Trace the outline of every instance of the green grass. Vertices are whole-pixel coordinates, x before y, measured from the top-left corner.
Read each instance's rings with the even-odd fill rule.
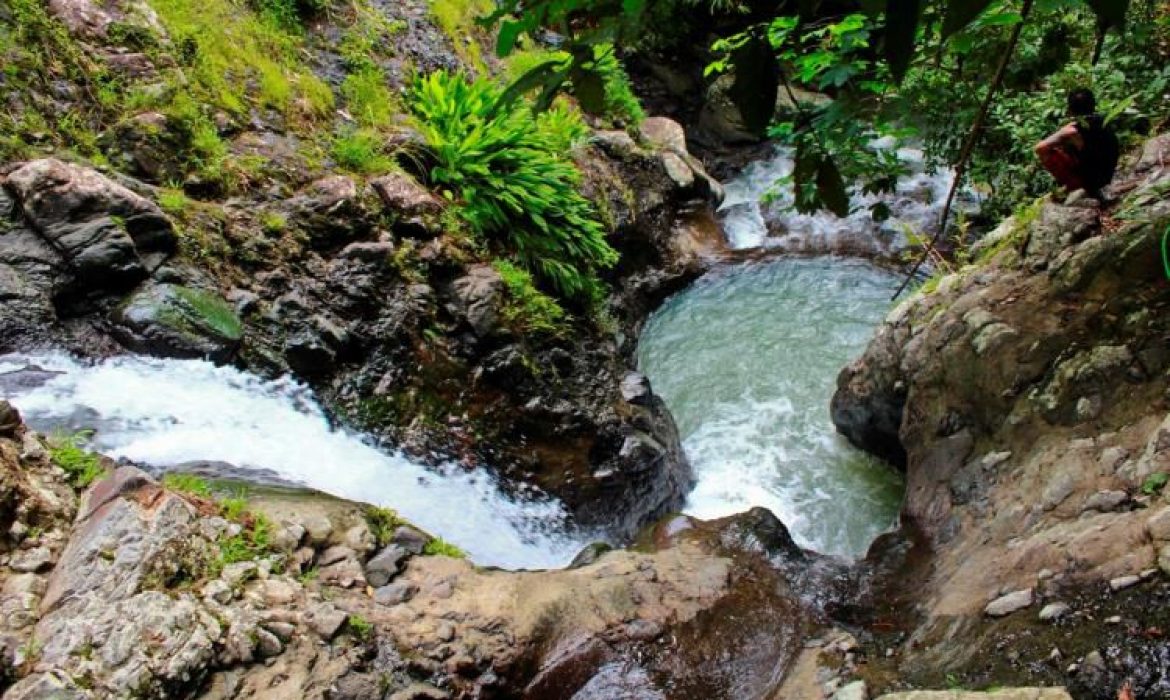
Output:
[[[423,554],[430,556],[444,556],[463,559],[467,556],[465,552],[457,546],[446,541],[441,538],[436,537],[427,542],[424,548]]]
[[[160,190],[158,198],[158,203],[165,213],[173,217],[182,218],[189,212],[193,204],[183,191],[176,187],[167,187]]]
[[[396,98],[387,86],[383,72],[375,66],[366,66],[347,76],[341,87],[342,94],[345,98],[347,109],[357,122],[364,127],[383,127],[389,125],[394,114],[401,111]]]
[[[392,160],[383,153],[383,141],[381,135],[371,129],[358,129],[345,132],[334,139],[332,147],[332,156],[338,167],[357,174],[374,174],[391,170],[393,166]]]
[[[242,336],[243,329],[242,324],[231,305],[218,296],[196,289],[177,285],[175,292],[182,302],[186,305],[207,325],[224,338],[231,340],[239,340]]]
[[[380,547],[388,544],[395,530],[405,523],[394,509],[375,506],[366,506],[363,512],[364,517],[371,533]]]
[[[507,299],[502,309],[502,316],[506,322],[519,330],[531,333],[555,335],[561,334],[567,330],[565,322],[565,311],[555,299],[537,289],[530,273],[506,260],[496,260],[493,265],[504,283],[507,293]]]
[[[1170,475],[1160,472],[1149,475],[1144,481],[1141,486],[1141,493],[1148,495],[1154,495],[1162,491],[1170,481]]]
[[[356,614],[350,614],[347,619],[347,625],[350,632],[360,641],[368,641],[373,638],[375,630],[373,624],[360,615]]]
[[[211,498],[211,490],[210,486],[206,480],[195,475],[180,473],[168,473],[163,476],[162,483],[165,487],[173,491],[184,493],[203,498]]]
[[[486,65],[483,59],[481,46],[475,39],[476,34],[482,31],[477,26],[474,20],[495,10],[492,0],[430,0],[430,13],[437,26],[444,32],[451,42],[457,54],[469,64],[480,70],[486,70]]]
[[[49,453],[52,461],[66,471],[73,486],[82,490],[106,475],[106,469],[102,466],[100,456],[84,448],[92,434],[92,431],[82,431],[71,435],[56,435],[49,438],[48,443]]]
[[[261,214],[260,219],[261,228],[266,234],[273,235],[278,235],[287,229],[288,223],[286,216],[278,212],[267,211]]]

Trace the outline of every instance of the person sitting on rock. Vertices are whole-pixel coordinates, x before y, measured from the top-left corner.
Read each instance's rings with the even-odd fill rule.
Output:
[[[1116,136],[1096,110],[1095,96],[1088,88],[1077,88],[1068,94],[1068,113],[1072,121],[1036,145],[1034,151],[1047,171],[1070,192],[1081,189],[1098,200],[1102,199],[1101,190],[1113,179],[1119,156],[1119,144]]]

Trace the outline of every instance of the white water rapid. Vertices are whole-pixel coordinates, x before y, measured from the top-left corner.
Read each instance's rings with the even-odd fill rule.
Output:
[[[586,539],[564,534],[565,512],[555,500],[510,500],[484,472],[471,474],[451,464],[435,473],[399,453],[377,450],[353,433],[332,429],[309,388],[289,379],[266,381],[234,369],[200,361],[123,357],[86,365],[59,354],[34,357],[0,356],[0,374],[23,369],[29,364],[60,373],[34,389],[10,389],[7,397],[38,430],[77,423],[78,417],[99,429],[94,438],[95,448],[113,457],[164,468],[192,461],[221,461],[243,468],[268,470],[280,477],[344,498],[391,507],[417,525],[462,547],[477,564],[515,568],[563,567],[586,543]]]
[[[778,187],[774,201],[764,201],[776,182],[793,173],[792,149],[778,148],[772,157],[751,163],[734,178],[725,183],[725,198],[718,212],[731,247],[739,249],[760,247],[798,253],[828,254],[832,253],[889,256],[904,250],[909,244],[908,230],[918,235],[933,235],[954,174],[950,171],[926,172],[921,151],[911,148],[898,148],[897,154],[911,173],[900,179],[895,192],[881,195],[856,195],[851,202],[853,214],[841,219],[828,212],[800,214],[792,210],[791,186]],[[890,208],[891,218],[879,223],[873,220],[869,206],[882,201]],[[961,191],[955,209],[970,211],[975,208],[976,196],[969,191]]]

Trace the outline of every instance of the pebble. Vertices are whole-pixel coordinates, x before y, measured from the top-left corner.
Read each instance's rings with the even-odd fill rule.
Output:
[[[1005,616],[1031,606],[1033,602],[1033,592],[1031,588],[1011,592],[999,597],[992,601],[985,607],[984,612],[987,616],[998,617]]]
[[[257,628],[255,632],[257,644],[257,649],[261,657],[266,658],[275,656],[279,654],[283,651],[283,644],[279,638],[271,632],[263,628]]]
[[[311,607],[305,617],[305,621],[308,626],[325,641],[329,641],[333,639],[347,620],[347,614],[339,610],[329,603],[324,603]]]
[[[391,583],[376,589],[373,596],[375,601],[380,604],[390,606],[397,605],[406,602],[416,594],[419,590],[418,586],[412,583],[399,581]]]
[[[1108,624],[1120,624],[1122,620],[1121,616],[1117,615],[1106,618],[1105,621]]]
[[[1067,604],[1062,602],[1054,602],[1046,605],[1042,608],[1039,614],[1040,621],[1053,621],[1062,618],[1071,611],[1071,607]]]
[[[309,538],[309,542],[314,545],[318,546],[325,543],[332,533],[333,527],[332,523],[328,518],[323,515],[306,515],[300,519],[300,524],[305,530]]]
[[[378,554],[367,562],[364,569],[365,577],[369,584],[375,587],[385,586],[398,574],[400,563],[409,555],[406,549],[393,544],[386,547]]]
[[[356,558],[356,553],[352,548],[342,545],[336,545],[328,548],[322,552],[318,558],[317,564],[322,567],[327,566],[346,559],[352,559]]]
[[[1137,575],[1128,575],[1111,579],[1109,582],[1110,589],[1115,592],[1131,587],[1141,582],[1141,577]]]

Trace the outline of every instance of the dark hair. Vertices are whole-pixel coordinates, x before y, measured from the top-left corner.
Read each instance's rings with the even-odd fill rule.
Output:
[[[1068,95],[1068,111],[1071,116],[1087,116],[1096,113],[1096,102],[1095,97],[1092,91],[1086,88],[1078,88],[1071,91]]]

